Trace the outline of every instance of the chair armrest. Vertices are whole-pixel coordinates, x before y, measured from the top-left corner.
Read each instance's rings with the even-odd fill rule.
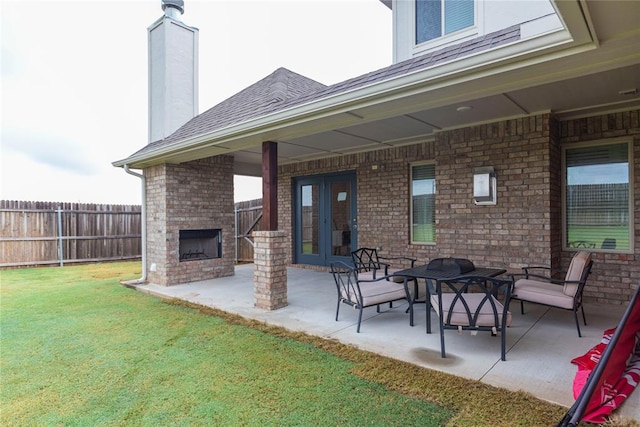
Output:
[[[363,279],[359,279],[359,281],[373,281],[378,280],[379,277],[387,277],[387,271],[388,265],[380,262],[377,268],[373,268],[369,269],[368,267],[363,266],[355,268],[356,275],[360,275],[364,273],[369,273],[373,276],[373,280]]]
[[[550,276],[556,274],[560,275],[564,277],[566,275],[566,271],[559,269],[553,269],[549,267],[541,266],[530,266],[526,267],[522,267],[525,273],[526,278],[531,278],[531,277],[539,279],[544,279],[548,281],[553,283],[562,284],[563,280],[561,279],[556,279]],[[532,270],[543,270],[550,275],[543,275],[539,273],[535,273],[529,272]]]
[[[553,270],[549,267],[541,266],[528,266],[526,267],[522,267],[522,271],[523,270],[525,275],[530,274],[529,271],[530,270],[537,270],[535,269],[549,271]]]
[[[379,276],[374,276],[374,278],[370,279],[357,279],[356,282],[359,283],[368,283],[377,282],[385,280],[387,281],[391,281],[390,278],[394,276],[392,275],[386,275],[382,274]]]
[[[379,257],[379,259],[384,260],[398,260],[409,261],[411,265],[411,269],[412,268],[415,266],[415,262],[418,261],[414,258],[408,257],[404,257],[400,256],[402,257]]]
[[[512,274],[514,281],[516,281],[521,278],[547,282],[552,284],[561,285],[565,283],[563,279],[556,279],[543,275],[529,273],[527,274]]]
[[[528,273],[530,274],[515,274],[511,275],[516,282],[518,278],[532,279],[540,281],[544,281],[549,283],[561,286],[574,284],[579,285],[583,281],[569,281],[561,279],[556,279],[541,275],[534,274]]]

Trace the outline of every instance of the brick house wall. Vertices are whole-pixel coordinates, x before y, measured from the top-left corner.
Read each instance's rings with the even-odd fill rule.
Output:
[[[287,235],[289,263],[293,258],[293,206],[292,199],[293,177],[352,170],[357,173],[358,246],[379,247],[382,254],[389,256],[412,256],[422,262],[438,257],[449,256],[467,257],[479,265],[505,267],[511,272],[521,273],[521,267],[527,265],[544,265],[556,268],[566,268],[573,252],[562,252],[561,145],[575,141],[603,139],[611,136],[635,135],[635,159],[640,158],[638,116],[635,110],[615,119],[605,116],[560,123],[547,114],[486,124],[437,133],[434,140],[412,145],[281,166],[278,179],[279,225]],[[639,217],[635,215],[635,255],[595,254],[593,272],[585,292],[585,299],[616,304],[626,303],[632,295],[634,285],[640,281],[640,269],[637,258],[640,235]],[[437,245],[417,245],[410,242],[409,217],[410,163],[423,161],[436,161],[436,205]],[[497,206],[476,206],[473,202],[473,168],[493,165],[497,175]],[[635,194],[640,194],[638,160],[635,160]],[[636,213],[640,202],[636,196]]]
[[[218,156],[179,164],[165,164],[145,169],[147,209],[147,255],[148,281],[155,284],[170,285],[233,275],[234,271],[234,211],[233,158],[229,156]],[[179,262],[179,229],[222,229],[222,258],[217,258]]]

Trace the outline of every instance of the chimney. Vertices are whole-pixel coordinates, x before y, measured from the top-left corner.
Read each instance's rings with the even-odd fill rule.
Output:
[[[166,138],[181,126],[198,114],[198,29],[184,24],[180,18],[184,10],[184,0],[162,0],[161,4],[164,15],[148,27],[149,83],[149,143]]]

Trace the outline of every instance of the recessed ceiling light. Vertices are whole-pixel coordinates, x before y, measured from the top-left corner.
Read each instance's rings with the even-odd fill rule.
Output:
[[[461,106],[456,109],[457,112],[465,112],[470,110],[473,108],[470,106]]]

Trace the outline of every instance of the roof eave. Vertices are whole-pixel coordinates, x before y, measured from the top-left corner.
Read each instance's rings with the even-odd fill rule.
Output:
[[[362,122],[365,118],[350,114],[351,110],[362,108],[375,104],[395,100],[415,94],[422,93],[503,72],[593,49],[597,46],[578,2],[560,2],[562,7],[556,6],[566,27],[571,29],[555,31],[527,40],[509,44],[493,50],[482,52],[460,59],[342,92],[219,129],[146,152],[113,162],[113,166],[140,168],[162,163],[173,163],[183,153],[209,147],[226,147],[218,153],[235,151],[233,146],[236,142],[240,148],[246,147],[247,140],[260,135],[270,135],[290,138],[318,132],[324,129],[309,129],[302,131],[299,125],[314,120],[325,120],[325,126],[339,127]],[[545,76],[536,76],[531,79],[544,80]]]

